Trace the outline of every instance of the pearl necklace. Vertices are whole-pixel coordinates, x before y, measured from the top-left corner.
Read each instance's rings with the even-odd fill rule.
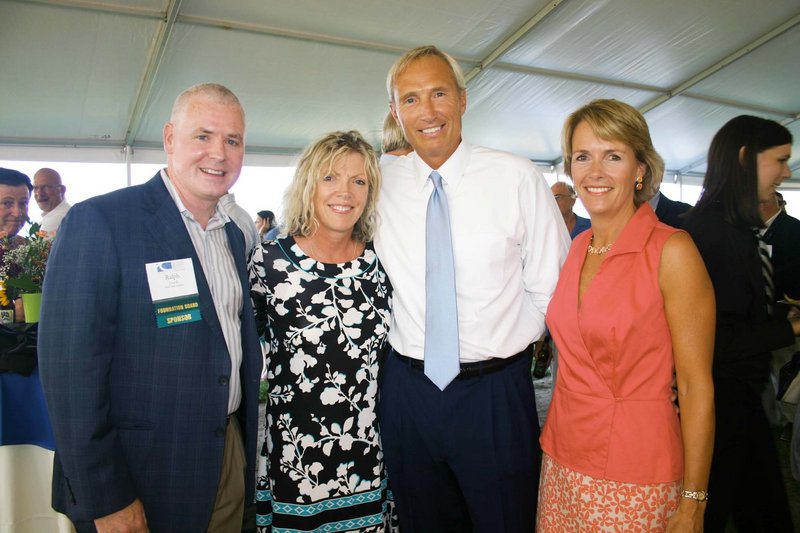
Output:
[[[611,250],[614,243],[612,243],[596,248],[592,246],[593,240],[593,235],[587,248],[587,253],[594,255],[601,255],[606,253]]]

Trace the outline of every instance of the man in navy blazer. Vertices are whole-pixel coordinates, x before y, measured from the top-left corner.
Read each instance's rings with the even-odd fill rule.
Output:
[[[660,221],[675,228],[681,228],[684,220],[685,213],[689,211],[692,206],[688,203],[672,200],[659,191],[650,201],[652,207],[655,202],[654,212]]]
[[[223,86],[203,83],[179,95],[163,134],[168,167],[143,185],[126,188],[76,204],[63,221],[48,262],[39,330],[39,365],[57,446],[53,477],[53,508],[70,516],[79,531],[166,532],[241,531],[243,508],[254,500],[257,417],[261,357],[249,296],[243,235],[218,203],[240,175],[244,150],[244,112],[236,96]]]
[[[648,202],[655,213],[660,222],[679,229],[682,227],[686,214],[693,206],[684,202],[672,200],[659,191],[663,176],[653,180],[650,198]]]
[[[764,241],[772,247],[771,257],[774,270],[775,298],[778,301],[784,300],[786,296],[794,300],[800,299],[800,220],[787,214],[783,208],[785,204],[781,193],[776,192],[770,202],[760,204],[761,213],[766,225],[763,236]]]

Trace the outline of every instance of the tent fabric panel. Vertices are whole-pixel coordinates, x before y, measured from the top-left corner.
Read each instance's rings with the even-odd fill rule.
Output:
[[[374,140],[378,140],[383,119],[388,109],[388,98],[382,82],[393,60],[388,54],[338,46],[332,46],[244,32],[233,32],[216,28],[177,24],[173,33],[174,44],[168,49],[159,71],[159,85],[145,111],[138,140],[145,142],[160,142],[162,127],[170,112],[175,96],[188,86],[205,81],[213,81],[224,84],[236,93],[246,111],[248,131],[247,144],[300,150],[319,136],[336,129],[357,129]]]
[[[477,78],[467,91],[467,110],[464,120],[465,137],[472,142],[494,147],[523,155],[535,161],[553,161],[561,156],[560,136],[564,121],[569,113],[596,98],[616,98],[635,106],[651,99],[656,95],[649,92],[610,86],[590,85],[579,81],[494,70]]]
[[[728,54],[766,33],[798,12],[797,0],[771,0],[768,9],[750,0],[727,0],[723,6],[718,2],[698,2],[694,0],[672,0],[668,2],[615,0],[572,0],[561,5],[544,23],[535,29],[503,57],[504,62],[575,72],[614,79],[671,88],[717,62]]]
[[[679,170],[705,158],[711,139],[719,128],[730,119],[742,114],[753,114],[746,110],[725,105],[716,105],[686,97],[676,97],[644,115],[649,125],[655,147],[665,160],[669,162],[668,170]],[[759,116],[775,120],[781,120],[778,116],[761,113]]]
[[[478,58],[487,53],[488,49],[501,41],[509,31],[547,5],[548,0],[497,0],[490,2],[483,0],[442,0],[435,2],[423,0],[406,0],[399,2],[364,0],[353,0],[346,2],[336,2],[312,0],[246,0],[234,2],[219,2],[215,0],[194,0],[181,11],[187,15],[216,19],[246,21],[255,25],[283,28],[293,31],[388,44],[401,50],[425,44],[435,44],[457,56]]]
[[[120,141],[124,137],[137,86],[144,64],[148,48],[157,28],[157,21],[112,14],[16,3],[0,3],[0,20],[4,20],[0,37],[0,69],[4,98],[0,98],[0,137],[27,138],[40,137]]]
[[[727,66],[714,75],[691,88],[690,92],[751,103],[769,108],[784,109],[795,114],[800,112],[800,26],[796,26],[737,61]],[[795,90],[786,90],[790,86]]]

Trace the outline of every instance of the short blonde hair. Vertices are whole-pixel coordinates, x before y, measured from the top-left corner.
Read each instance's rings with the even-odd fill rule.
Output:
[[[414,61],[426,57],[437,57],[443,60],[449,65],[458,89],[463,93],[466,89],[466,83],[463,72],[459,64],[452,56],[432,45],[428,45],[415,48],[408,51],[395,62],[387,75],[386,86],[390,102],[394,103],[394,93],[393,91],[396,78]]]
[[[646,170],[642,178],[643,185],[642,190],[634,190],[634,202],[637,207],[655,195],[664,173],[664,161],[654,148],[647,123],[640,112],[628,104],[614,99],[599,99],[591,102],[572,113],[566,120],[562,132],[562,147],[565,173],[571,177],[572,141],[575,129],[582,122],[586,122],[595,134],[602,139],[623,142],[631,147],[637,160],[645,165]]]
[[[201,83],[188,88],[178,95],[173,105],[170,118],[170,122],[175,122],[176,118],[191,97],[198,95],[202,95],[222,104],[237,106],[240,112],[244,123],[245,117],[244,110],[237,96],[229,89],[221,84],[213,83]]]
[[[353,231],[353,239],[363,242],[370,241],[373,237],[378,223],[377,208],[377,201],[381,185],[381,176],[376,152],[358,131],[336,131],[326,135],[307,147],[302,154],[293,179],[284,196],[283,223],[281,233],[296,236],[310,237],[316,230],[316,217],[313,200],[319,180],[330,172],[336,161],[340,156],[350,153],[357,153],[364,157],[364,170],[368,181],[369,189],[366,206]]]
[[[406,139],[402,129],[395,119],[393,115],[390,111],[384,120],[382,134],[382,153],[388,153],[397,150],[412,150],[411,146]]]

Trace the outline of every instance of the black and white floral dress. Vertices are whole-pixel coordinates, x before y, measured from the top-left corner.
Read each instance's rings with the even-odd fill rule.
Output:
[[[391,287],[370,243],[358,259],[344,264],[324,264],[305,255],[291,236],[259,245],[252,253],[249,266],[251,290],[259,330],[265,336],[268,392],[265,439],[259,459],[257,495],[257,523],[260,532],[334,532],[345,531],[384,532],[393,529],[393,506],[387,499],[387,482],[376,417],[379,359],[387,335],[390,318]]]

